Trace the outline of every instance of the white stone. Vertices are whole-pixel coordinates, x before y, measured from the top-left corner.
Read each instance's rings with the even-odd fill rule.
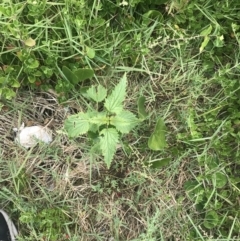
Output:
[[[17,135],[15,139],[15,141],[19,143],[21,145],[26,148],[30,148],[35,146],[37,143],[42,142],[49,144],[51,141],[52,143],[52,132],[49,128],[41,126],[38,126],[24,127],[24,123],[17,131]],[[13,129],[16,131],[16,128]]]

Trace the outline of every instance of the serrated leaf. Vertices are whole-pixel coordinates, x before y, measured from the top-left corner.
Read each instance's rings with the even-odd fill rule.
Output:
[[[115,126],[117,130],[121,132],[122,133],[129,133],[139,122],[139,121],[134,114],[129,111],[122,111],[122,112],[115,116],[112,116],[110,119],[110,124]]]
[[[86,52],[88,57],[92,59],[93,58],[95,57],[95,50],[89,47],[86,47]]]
[[[64,75],[70,83],[74,84],[77,83],[77,77],[68,67],[64,66],[63,65],[62,71]]]
[[[89,115],[86,113],[77,113],[79,114],[69,116],[65,122],[64,123],[64,127],[67,132],[70,138],[71,137],[77,137],[82,134],[84,134],[88,132],[90,126],[89,123]]]
[[[84,80],[92,78],[94,75],[94,71],[91,69],[78,69],[73,72],[77,79],[76,83],[84,81]]]
[[[209,36],[205,36],[204,39],[204,40],[201,45],[199,51],[201,53],[207,45],[210,40]]]
[[[108,168],[110,168],[111,163],[113,159],[113,157],[116,151],[118,140],[118,134],[116,130],[117,129],[111,128],[107,129],[103,129],[100,133],[100,146],[102,153],[104,157],[104,160],[107,165]]]
[[[166,127],[164,122],[163,119],[159,118],[155,127],[154,131],[150,137],[148,141],[148,145],[150,149],[155,150],[155,151],[164,149],[166,146],[166,141],[165,137],[166,131]]]
[[[206,36],[207,36],[211,33],[212,29],[212,25],[209,25],[209,27],[203,30],[200,34],[200,35],[205,37]]]
[[[109,112],[118,114],[119,113],[122,111],[123,107],[123,106],[122,102],[124,101],[126,93],[127,82],[126,73],[123,76],[120,81],[115,87],[111,94],[106,98],[105,103],[105,107]]]
[[[106,98],[107,94],[107,92],[106,87],[105,89],[102,85],[98,85],[97,88],[93,86],[92,87],[88,89],[87,93],[90,98],[97,102],[101,102],[102,101]]]
[[[144,96],[140,96],[138,99],[138,103],[137,101],[138,107],[138,114],[139,118],[143,120],[147,118],[146,117],[148,116],[148,114],[145,109],[145,100],[146,100]]]
[[[24,44],[29,47],[32,47],[36,45],[36,41],[34,39],[30,38],[28,38],[28,39],[24,41]]]

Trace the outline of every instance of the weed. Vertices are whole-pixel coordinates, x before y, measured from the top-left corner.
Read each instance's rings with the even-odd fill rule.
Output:
[[[98,104],[104,100],[105,111],[99,112],[90,109],[85,113],[78,113],[77,115],[73,115],[68,118],[65,123],[65,128],[67,132],[70,137],[76,137],[82,134],[88,133],[89,136],[93,136],[95,140],[92,149],[95,152],[97,152],[99,148],[104,157],[104,160],[109,169],[114,155],[116,151],[119,137],[119,133],[126,134],[130,132],[140,121],[136,118],[134,114],[129,111],[123,109],[123,102],[125,98],[126,93],[127,83],[126,74],[120,81],[115,87],[111,94],[107,97],[107,91],[102,85],[98,85],[97,88],[93,87],[93,86],[87,90],[86,95],[93,100]]]

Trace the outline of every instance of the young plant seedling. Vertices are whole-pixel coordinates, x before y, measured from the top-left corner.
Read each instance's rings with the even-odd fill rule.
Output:
[[[64,125],[65,129],[70,137],[77,137],[86,133],[91,132],[95,133],[98,137],[97,141],[100,147],[100,151],[104,157],[104,161],[109,169],[117,148],[117,144],[119,141],[119,134],[126,134],[130,132],[141,120],[137,118],[134,114],[129,111],[124,109],[123,102],[125,98],[126,94],[127,82],[126,74],[124,74],[119,83],[115,87],[111,94],[107,96],[107,90],[102,85],[94,86],[90,87],[87,92],[87,96],[97,103],[104,101],[104,110],[100,112],[93,110],[89,109],[86,113],[82,112],[74,115],[69,116]]]

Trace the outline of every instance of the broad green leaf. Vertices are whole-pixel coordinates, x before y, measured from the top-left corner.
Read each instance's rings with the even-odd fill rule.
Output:
[[[92,78],[94,75],[94,71],[91,69],[78,69],[74,71],[74,73],[77,79],[76,83],[84,81],[84,80]]]
[[[107,165],[108,168],[110,168],[111,163],[113,159],[113,157],[116,151],[118,140],[118,135],[117,130],[113,128],[108,128],[110,129],[103,129],[100,133],[100,146],[102,153],[104,157],[104,160]]]
[[[145,118],[149,115],[148,114],[145,110],[145,105],[144,107],[145,103],[145,99],[146,100],[144,96],[140,96],[138,99],[138,103],[137,101],[138,107],[138,115],[141,120],[147,119]]]
[[[68,67],[64,66],[63,65],[62,71],[64,75],[70,83],[74,84],[77,83],[77,77]]]
[[[200,186],[199,185],[198,181],[194,180],[188,180],[190,181],[186,181],[184,184],[184,190],[188,192],[195,191],[193,190],[197,188],[196,187]]]
[[[160,118],[159,118],[155,127],[154,131],[150,137],[148,141],[148,145],[150,149],[155,150],[155,151],[164,149],[166,146],[166,141],[165,137],[166,131],[166,127],[164,121]]]
[[[211,210],[213,211],[208,211],[205,216],[204,223],[203,223],[206,228],[211,229],[217,226],[218,224],[219,219],[218,215],[215,211]]]
[[[87,47],[86,48],[86,52],[88,57],[92,59],[93,58],[95,57],[95,50],[91,48]]]
[[[121,132],[122,133],[129,133],[139,122],[139,121],[134,114],[129,111],[125,111],[125,110],[115,116],[112,116],[110,119],[110,124],[115,126],[117,130]]]
[[[196,200],[197,197],[203,195],[203,194],[205,191],[204,187],[197,181],[195,180],[189,180],[184,183],[184,189],[187,193],[190,199],[192,200]]]
[[[105,102],[105,106],[108,111],[112,113],[116,113],[117,114],[121,112],[123,108],[123,106],[122,102],[124,101],[126,93],[127,82],[126,73],[123,76],[120,81],[115,87],[111,94],[106,98]]]
[[[154,169],[160,168],[168,165],[171,160],[171,158],[164,158],[166,159],[157,160],[149,162],[147,163],[152,165],[150,167]]]
[[[20,87],[20,83],[16,80],[15,79],[11,85],[11,86],[15,88],[19,88]]]
[[[77,137],[80,135],[87,133],[89,129],[89,117],[88,113],[77,113],[79,114],[69,116],[64,123],[64,127],[67,132],[70,138],[71,137]]]
[[[87,93],[87,92],[89,88],[90,87],[84,86],[80,88],[79,93],[86,98],[88,98],[89,97]]]
[[[41,77],[42,76],[42,72],[38,70],[34,71],[33,75],[37,77]]]
[[[212,29],[212,25],[209,25],[209,27],[203,30],[200,34],[200,35],[205,37],[206,36],[207,36],[211,33]]]
[[[36,45],[36,41],[34,39],[30,38],[28,38],[28,39],[24,41],[24,44],[29,47],[32,47]]]
[[[219,172],[215,173],[214,173],[212,177],[212,180],[214,184],[215,184],[217,188],[221,188],[225,186],[227,183],[227,178],[223,173]]]
[[[36,81],[36,80],[35,76],[30,76],[32,75],[28,76],[28,81],[31,83],[35,83]]]
[[[106,98],[107,94],[107,92],[106,87],[105,89],[102,85],[98,85],[97,88],[93,86],[92,87],[88,89],[87,93],[90,98],[97,102],[101,102],[102,101]]]
[[[204,40],[201,45],[199,51],[201,53],[207,45],[210,40],[209,36],[205,36],[204,39]]]
[[[25,61],[26,64],[28,68],[33,69],[39,68],[38,67],[39,65],[39,61],[35,59],[32,59],[32,61]]]

